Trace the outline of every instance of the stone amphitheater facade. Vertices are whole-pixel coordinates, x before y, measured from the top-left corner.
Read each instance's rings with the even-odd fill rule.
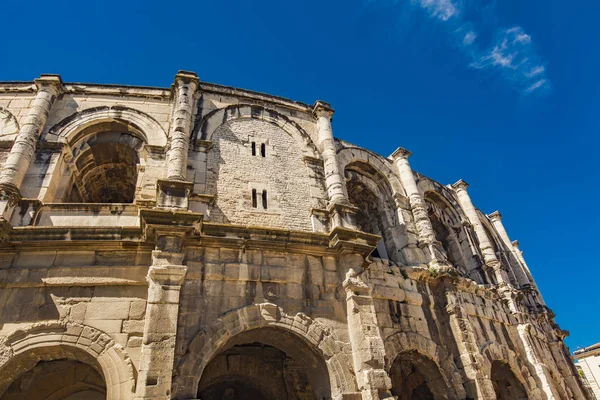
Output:
[[[411,170],[408,151],[400,148],[387,158],[333,137],[331,123],[334,110],[324,101],[309,105],[274,96],[201,82],[194,73],[179,71],[171,88],[64,83],[58,75],[44,75],[32,82],[0,83],[0,399],[302,399],[586,399],[563,339],[566,335],[541,297],[516,241],[510,241],[498,212],[486,215],[472,205],[464,180],[447,186]]]

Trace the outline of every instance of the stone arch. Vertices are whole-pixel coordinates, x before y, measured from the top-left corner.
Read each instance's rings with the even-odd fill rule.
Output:
[[[348,165],[359,163],[361,162],[371,167],[377,174],[379,180],[389,186],[393,196],[401,196],[406,198],[406,194],[397,175],[392,168],[391,162],[380,155],[367,150],[356,147],[346,147],[337,151],[337,157],[340,170],[344,171]]]
[[[199,333],[191,342],[186,353],[182,358],[178,366],[174,386],[174,392],[175,398],[194,398],[204,371],[209,362],[217,355],[233,340],[239,335],[253,330],[264,328],[274,329],[292,336],[303,343],[321,359],[326,365],[332,398],[338,394],[358,391],[351,363],[327,327],[302,313],[293,316],[285,314],[281,308],[271,303],[261,303],[228,312],[217,320],[209,327]]]
[[[46,135],[46,141],[53,137],[64,144],[62,160],[66,168],[55,168],[51,179],[56,182],[50,186],[58,188],[53,202],[84,203],[133,203],[139,187],[138,179],[144,170],[143,166],[147,155],[146,146],[164,147],[167,142],[166,134],[158,122],[140,111],[120,106],[104,106],[84,110],[67,117],[52,127]]]
[[[239,119],[255,119],[264,121],[278,126],[291,136],[304,145],[301,147],[302,151],[315,158],[320,158],[317,148],[308,134],[299,124],[277,111],[260,105],[242,104],[237,104],[214,110],[203,117],[201,121],[194,129],[192,133],[192,139],[196,138],[202,140],[211,141],[214,133],[218,127],[232,120]]]
[[[504,364],[508,367],[515,378],[524,389],[527,395],[536,398],[533,394],[535,388],[531,387],[530,382],[534,381],[532,376],[527,366],[521,360],[517,353],[507,347],[494,342],[487,345],[482,352],[483,358],[483,363],[482,367],[484,375],[492,379],[492,370],[495,362]]]
[[[45,322],[30,325],[26,328],[17,330],[5,338],[1,346],[0,363],[0,393],[4,393],[10,384],[23,373],[31,369],[40,361],[49,361],[63,359],[69,359],[83,362],[92,366],[99,371],[105,380],[108,400],[127,400],[133,398],[135,388],[136,374],[133,364],[125,350],[108,335],[94,328],[80,324],[60,322]]]
[[[424,199],[427,205],[428,211],[428,215],[432,225],[436,239],[442,246],[448,261],[456,268],[466,274],[471,268],[470,262],[472,259],[472,254],[466,232],[459,214],[450,202],[436,191],[427,190],[424,194]]]
[[[17,120],[13,114],[8,110],[0,106],[0,137],[4,136],[15,135],[19,132],[20,128]]]
[[[346,179],[346,191],[351,203],[358,208],[356,218],[358,227],[363,231],[381,236],[381,240],[373,254],[378,257],[398,262],[407,263],[402,251],[407,245],[409,240],[403,215],[398,209],[400,206],[408,203],[404,196],[404,192],[397,177],[383,158],[365,150],[357,148],[346,148],[338,151],[338,161]]]
[[[144,112],[123,106],[113,105],[115,106],[103,106],[87,109],[68,116],[50,128],[46,135],[47,139],[55,137],[62,142],[71,144],[80,139],[80,133],[92,126],[108,122],[117,122],[129,126],[131,131],[137,132],[141,139],[148,145],[162,147],[166,146],[168,136],[160,124],[153,118]]]
[[[436,382],[434,395],[440,396],[444,388],[448,396],[439,398],[456,399],[464,399],[466,395],[461,375],[454,361],[454,356],[443,347],[438,345],[432,340],[414,332],[396,332],[386,337],[384,341],[385,353],[385,362],[386,370],[390,375],[394,363],[398,357],[404,354],[417,354],[425,362],[429,363],[429,368],[436,368],[439,373],[438,378],[442,382]]]
[[[507,271],[510,282],[514,287],[519,288],[530,283],[530,279],[525,270],[521,267],[520,262],[516,257],[512,249],[507,248],[504,242],[491,222],[488,217],[479,210],[477,210],[477,214],[490,241],[493,250],[496,255],[497,259],[501,262],[503,269]]]

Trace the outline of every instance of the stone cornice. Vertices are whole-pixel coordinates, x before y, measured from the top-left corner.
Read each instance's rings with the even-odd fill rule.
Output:
[[[329,103],[319,100],[318,100],[314,103],[312,112],[315,117],[323,116],[327,116],[331,118],[335,112],[335,111],[331,106]]]
[[[408,150],[404,148],[400,147],[399,147],[389,156],[393,159],[399,158],[403,158],[406,159],[412,155],[412,153]]]
[[[462,179],[460,179],[460,180],[453,184],[452,185],[452,186],[455,190],[460,189],[466,190],[469,186],[469,184],[465,181]]]

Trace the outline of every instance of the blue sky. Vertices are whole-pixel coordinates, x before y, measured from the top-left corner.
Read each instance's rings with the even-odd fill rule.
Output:
[[[548,305],[555,311],[562,328],[572,332],[566,343],[573,349],[600,341],[598,270],[599,197],[598,134],[600,35],[596,27],[600,1],[569,2],[556,0],[442,0],[248,1],[145,1],[63,2],[5,0],[2,6],[0,80],[31,80],[41,73],[59,73],[67,81],[169,86],[177,69],[195,70],[202,80],[275,94],[310,103],[318,98],[330,102],[337,111],[333,123],[334,135],[388,156],[398,145],[410,149],[413,168],[445,184],[462,178],[471,184],[470,193],[475,205],[486,213],[499,209],[511,239],[518,239]]]

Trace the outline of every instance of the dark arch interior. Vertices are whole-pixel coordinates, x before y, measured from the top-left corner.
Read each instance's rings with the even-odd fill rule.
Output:
[[[449,396],[442,376],[436,364],[426,357],[415,351],[410,351],[397,356],[390,370],[390,376],[392,383],[392,393],[399,400],[428,400],[445,399]]]
[[[494,361],[492,365],[491,376],[492,383],[498,400],[521,400],[528,399],[526,391],[523,386],[512,371],[508,364],[500,361]]]
[[[364,232],[380,235],[383,238],[371,255],[374,257],[397,261],[397,256],[393,239],[393,224],[389,217],[393,207],[389,202],[389,198],[382,198],[374,193],[362,180],[370,178],[362,176],[356,172],[346,170],[347,182],[347,189],[350,202],[358,209],[356,216],[356,221],[358,228]]]
[[[205,367],[198,388],[198,398],[205,400],[227,399],[232,400],[276,400],[281,399],[318,400],[330,398],[331,394],[327,369],[323,359],[305,343],[291,334],[270,328],[262,328],[245,332],[231,339],[227,345]]]
[[[432,224],[436,239],[442,246],[446,254],[449,263],[456,268],[463,272],[467,271],[465,260],[461,246],[460,237],[462,227],[457,217],[453,217],[451,212],[448,209],[448,205],[435,193],[430,192],[426,194],[425,200],[428,206],[428,215]]]
[[[130,203],[134,202],[137,179],[137,167],[140,161],[139,152],[143,145],[139,132],[132,131],[132,127],[120,122],[107,122],[88,127],[77,136],[81,139],[74,144],[72,149],[73,157],[73,180],[70,193],[66,202],[103,203]]]
[[[102,375],[90,365],[79,361],[67,359],[59,359],[50,361],[39,361],[30,369],[18,376],[0,397],[1,400],[39,399],[83,400],[101,400],[106,398],[106,386]]]

